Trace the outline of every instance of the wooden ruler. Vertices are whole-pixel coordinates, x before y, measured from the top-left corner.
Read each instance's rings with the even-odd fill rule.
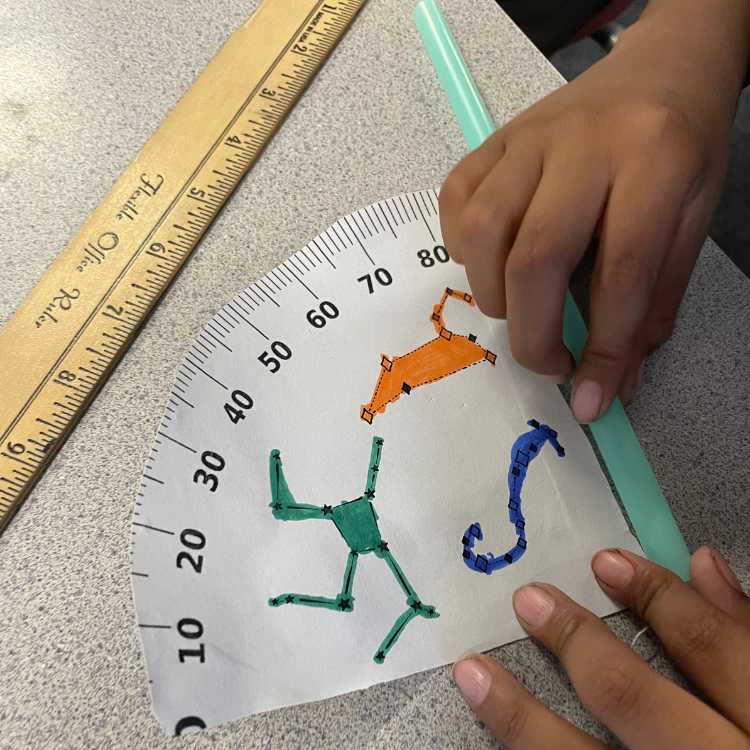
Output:
[[[358,12],[366,0],[267,0],[231,37],[160,126],[0,333],[0,531],[5,527],[138,332],[140,328],[219,211]]]

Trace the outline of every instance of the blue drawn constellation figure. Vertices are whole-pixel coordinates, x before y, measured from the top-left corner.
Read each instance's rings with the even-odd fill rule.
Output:
[[[503,554],[496,557],[491,553],[477,554],[473,551],[475,540],[483,541],[483,533],[479,522],[473,523],[466,531],[462,539],[464,562],[471,570],[489,575],[519,560],[523,555],[527,547],[525,528],[525,520],[521,510],[521,491],[530,462],[538,455],[545,442],[549,442],[556,451],[559,457],[565,457],[564,449],[557,440],[558,433],[549,426],[532,419],[526,423],[533,429],[517,437],[511,449],[511,459],[508,475],[508,484],[510,496],[508,505],[510,522],[514,525],[517,537],[516,545]]]
[[[382,664],[410,621],[418,616],[429,619],[438,618],[439,614],[435,606],[424,603],[409,581],[380,533],[377,514],[374,507],[375,492],[384,440],[379,437],[373,437],[370,459],[364,493],[358,498],[335,505],[317,506],[296,501],[286,482],[279,450],[273,450],[270,455],[269,468],[272,501],[270,505],[274,517],[282,521],[301,521],[315,519],[332,521],[348,547],[349,551],[340,591],[335,597],[296,593],[283,593],[268,599],[269,605],[274,608],[289,605],[324,608],[343,613],[351,613],[354,608],[353,584],[359,556],[371,553],[383,560],[398,583],[406,599],[406,609],[397,619],[381,643],[373,658],[376,663]]]

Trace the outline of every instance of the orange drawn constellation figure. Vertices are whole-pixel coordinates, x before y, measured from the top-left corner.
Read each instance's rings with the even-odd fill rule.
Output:
[[[474,299],[470,294],[446,288],[439,303],[433,307],[431,320],[438,336],[405,355],[391,358],[382,353],[381,369],[371,401],[361,406],[361,418],[371,424],[377,413],[384,413],[387,405],[398,400],[402,394],[409,394],[414,388],[434,382],[485,360],[494,366],[496,361],[496,354],[476,344],[476,335],[463,336],[446,329],[443,318],[443,309],[449,296],[463,301],[471,306],[475,306]]]

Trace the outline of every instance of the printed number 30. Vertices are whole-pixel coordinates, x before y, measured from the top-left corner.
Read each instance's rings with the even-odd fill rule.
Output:
[[[202,453],[201,458],[202,464],[207,468],[217,473],[224,469],[225,465],[225,461],[223,457],[215,452],[207,450]],[[192,482],[207,485],[210,492],[215,492],[219,484],[218,477],[213,473],[209,473],[200,467],[194,473]]]

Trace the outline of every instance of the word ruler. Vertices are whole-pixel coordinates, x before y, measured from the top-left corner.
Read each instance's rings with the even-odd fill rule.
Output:
[[[215,217],[364,4],[365,0],[267,0],[231,37],[190,88],[21,305],[0,334],[0,531],[5,527],[130,344]]]

